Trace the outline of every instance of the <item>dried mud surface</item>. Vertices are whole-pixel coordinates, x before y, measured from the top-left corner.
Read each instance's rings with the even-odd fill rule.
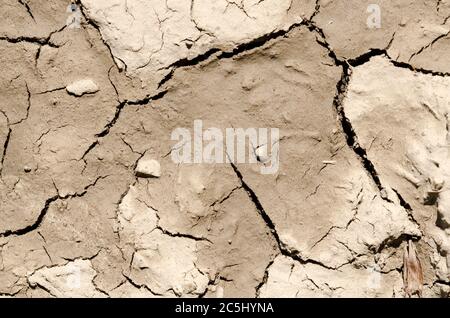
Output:
[[[0,13],[0,296],[31,297],[406,297],[419,291],[422,297],[449,297],[450,293],[450,113],[450,0],[376,0],[381,10],[381,28],[367,27],[368,7],[375,1],[353,0],[76,0],[81,27],[68,27],[67,0],[1,0]],[[261,174],[258,164],[176,164],[171,158],[171,132],[180,127],[190,127],[200,118],[205,127],[279,127],[280,166],[276,174]]]

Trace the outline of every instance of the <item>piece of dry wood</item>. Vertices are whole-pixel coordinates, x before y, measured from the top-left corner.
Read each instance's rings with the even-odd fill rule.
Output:
[[[410,239],[404,248],[404,257],[403,276],[405,295],[407,297],[411,297],[415,295],[422,298],[423,282],[423,275],[422,266],[415,247],[413,242]]]

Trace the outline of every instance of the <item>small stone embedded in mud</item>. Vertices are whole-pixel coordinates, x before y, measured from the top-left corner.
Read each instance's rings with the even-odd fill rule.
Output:
[[[268,146],[267,144],[259,146],[255,151],[255,154],[258,161],[262,163],[266,163],[271,160],[270,159],[268,151]]]
[[[66,87],[66,89],[68,93],[79,97],[85,94],[91,94],[95,93],[99,91],[99,89],[97,85],[93,80],[89,79],[84,79],[72,83]]]
[[[140,177],[147,178],[151,177],[158,178],[161,176],[161,168],[160,163],[156,160],[143,157],[144,158],[140,159],[135,170],[137,176]]]

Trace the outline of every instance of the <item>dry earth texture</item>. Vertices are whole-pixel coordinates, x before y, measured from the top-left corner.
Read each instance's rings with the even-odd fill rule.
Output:
[[[65,0],[0,0],[0,296],[25,297],[448,297],[450,293],[450,0],[79,0],[72,4]],[[179,127],[192,129],[195,120],[203,120],[203,128],[279,128],[279,169],[274,174],[262,174],[260,168],[266,164],[260,157],[257,163],[176,163],[173,159],[174,143],[170,134]]]

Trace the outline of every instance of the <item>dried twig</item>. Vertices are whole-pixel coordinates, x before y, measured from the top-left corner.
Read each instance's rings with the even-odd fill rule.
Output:
[[[405,295],[407,297],[411,297],[415,295],[422,298],[423,280],[423,275],[422,266],[417,254],[417,251],[412,241],[410,239],[407,245],[405,245],[404,252],[404,257],[403,276]]]

